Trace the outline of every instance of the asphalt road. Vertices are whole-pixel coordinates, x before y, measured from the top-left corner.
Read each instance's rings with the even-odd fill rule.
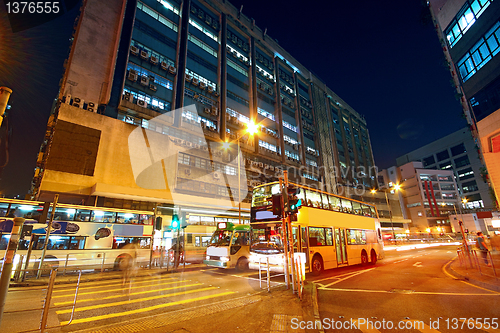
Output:
[[[255,332],[268,331],[274,324],[273,314],[287,315],[295,320],[287,329],[291,332],[373,332],[390,332],[401,327],[417,327],[406,332],[499,332],[500,293],[492,292],[455,279],[444,272],[443,268],[455,255],[455,246],[441,247],[401,252],[391,251],[386,252],[386,258],[375,265],[345,267],[327,271],[317,277],[308,274],[307,281],[317,284],[320,319],[324,325],[320,327],[310,320],[315,318],[308,315],[300,323],[298,315],[307,314],[313,306],[302,301],[283,288],[283,277],[272,278],[272,287],[279,287],[271,293],[262,292],[256,271],[240,272],[232,270],[222,270],[203,267],[179,273],[159,274],[153,270],[142,276],[133,276],[130,283],[124,283],[119,273],[109,273],[112,279],[84,282],[80,285],[76,310],[71,325],[60,327],[70,321],[75,291],[75,284],[57,284],[54,289],[48,325],[59,327],[55,332],[65,332],[96,329],[118,323],[133,322],[144,330],[150,332],[167,332],[175,329],[193,332],[211,332],[221,331],[223,322],[224,332]],[[45,292],[45,287],[10,288],[0,328],[0,332],[22,332],[39,328],[42,302]],[[170,316],[149,330],[147,325],[149,318],[160,314]]]
[[[500,294],[474,286],[464,281],[455,279],[447,274],[442,268],[456,255],[454,246],[441,247],[401,252],[387,252],[387,258],[373,266],[364,266],[348,267],[329,271],[312,280],[317,284],[319,313],[323,324],[322,329],[326,332],[389,332],[401,328],[413,328],[408,332],[500,332]]]
[[[77,305],[72,319],[72,308],[75,295],[76,284],[56,284],[53,291],[50,311],[47,327],[65,326],[58,331],[75,331],[103,326],[155,315],[180,310],[185,311],[208,304],[216,304],[221,301],[238,300],[243,305],[249,302],[246,298],[251,300],[251,296],[262,291],[256,271],[240,272],[203,266],[198,269],[178,273],[158,274],[154,271],[149,275],[131,277],[130,282],[125,283],[120,273],[109,273],[116,278],[106,280],[85,282],[81,283],[78,290]],[[3,317],[0,327],[0,332],[22,332],[39,328],[42,303],[47,287],[22,287],[20,288],[11,288],[8,294]],[[275,287],[283,284],[283,277],[272,278],[271,285]]]

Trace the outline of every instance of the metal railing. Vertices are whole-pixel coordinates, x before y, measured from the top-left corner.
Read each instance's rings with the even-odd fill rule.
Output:
[[[472,269],[476,269],[482,275],[493,277],[496,279],[499,279],[498,275],[496,271],[496,267],[500,266],[500,259],[494,258],[492,255],[491,251],[483,251],[474,249],[470,249],[470,253],[467,253],[467,249],[463,246],[459,246],[457,249],[457,254],[459,259],[460,265],[467,269],[468,265],[467,261],[468,261],[470,255],[471,260],[470,264]],[[480,255],[483,258],[479,258]]]
[[[51,269],[50,272],[50,276],[48,281],[47,288],[44,299],[42,300],[43,304],[41,308],[33,308],[20,310],[16,310],[4,311],[5,314],[8,314],[21,312],[25,313],[29,311],[37,311],[41,310],[41,315],[40,324],[38,328],[24,331],[17,333],[39,332],[42,333],[49,329],[62,328],[66,326],[70,325],[73,320],[76,307],[77,298],[81,280],[82,271],[80,269],[79,272],[72,305],[67,305],[57,306],[51,307],[52,294],[57,274],[57,269]],[[48,316],[49,314],[49,310],[53,309],[68,308],[68,306],[71,306],[71,315],[69,321],[63,325],[47,327]],[[30,269],[31,271],[35,270],[36,271],[39,269]]]

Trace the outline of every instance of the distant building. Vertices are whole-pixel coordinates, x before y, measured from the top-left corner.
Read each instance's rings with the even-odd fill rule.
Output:
[[[491,0],[429,0],[430,11],[451,73],[456,90],[456,95],[460,100],[466,118],[477,143],[481,150],[488,173],[488,179],[496,195],[497,206],[500,198],[500,57],[500,2]]]
[[[440,170],[424,169],[422,162],[411,162],[398,167],[397,168],[398,183],[401,187],[401,193],[405,207],[407,217],[411,219],[410,233],[425,233],[436,234],[452,232],[450,222],[448,216],[456,211],[460,211],[461,207],[460,197],[457,190],[457,187],[452,170]]]
[[[464,128],[422,147],[397,158],[396,162],[398,167],[409,162],[420,161],[425,169],[449,170],[453,171],[461,198],[467,200],[466,207],[470,209],[483,208],[491,210],[495,208],[490,195],[489,187],[481,175],[483,166],[478,156],[477,147],[469,129]]]

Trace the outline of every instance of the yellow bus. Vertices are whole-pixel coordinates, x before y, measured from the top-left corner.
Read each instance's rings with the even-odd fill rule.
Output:
[[[375,263],[384,256],[380,224],[377,211],[373,205],[307,187],[302,185],[290,184],[300,189],[297,197],[301,199],[302,207],[297,215],[297,221],[292,222],[292,227],[294,252],[300,252],[305,253],[306,261],[306,271],[317,274],[326,269],[358,264]],[[278,181],[256,186],[253,191],[251,211],[251,226],[252,230],[250,251],[251,253],[249,267],[255,269],[262,263],[269,261],[271,270],[282,272],[284,268],[284,250],[282,237],[282,220],[272,212],[272,195],[281,193]]]
[[[54,214],[42,268],[59,268],[60,271],[67,268],[98,269],[110,268],[115,269],[123,269],[133,257],[138,264],[145,266],[149,264],[151,253],[151,242],[153,230],[153,218],[154,212],[104,207],[87,206],[58,203],[54,212],[50,206],[42,202],[0,198],[0,255],[3,259],[11,233],[14,217],[22,217],[26,219],[14,262],[16,268],[16,261],[23,260],[23,267],[27,264],[27,268],[38,268],[44,247],[50,214]]]

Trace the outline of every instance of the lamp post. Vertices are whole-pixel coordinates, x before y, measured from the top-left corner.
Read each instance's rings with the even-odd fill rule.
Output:
[[[387,192],[391,189],[386,189],[388,188],[381,190],[384,192],[385,196],[386,203],[388,207],[389,211],[391,227],[394,241],[396,246],[397,242],[393,223],[393,217],[392,210],[388,199]],[[393,186],[392,190],[398,191],[402,187],[398,184],[397,184]],[[373,194],[377,192],[377,190],[373,189],[371,191],[372,195]]]
[[[238,150],[237,149],[237,154],[238,166],[237,164],[238,172],[238,216],[239,224],[241,224],[241,162],[240,155],[241,149],[240,144],[240,140],[242,136],[241,132],[237,132],[237,136],[236,138]],[[252,122],[247,123],[247,128],[245,132],[251,135],[255,134],[257,132],[258,126]],[[223,148],[227,150],[228,148],[229,150],[229,141],[228,143],[227,141],[223,143]]]
[[[465,235],[463,224],[463,218],[462,209],[459,205],[460,216],[461,214],[461,220],[459,220],[459,224],[462,236],[463,241],[463,245],[467,253],[469,260],[469,262],[472,269],[473,266],[469,248]],[[467,203],[467,199],[465,198],[464,198],[461,200],[463,204]],[[455,216],[457,215],[455,203],[452,205],[454,206]]]

